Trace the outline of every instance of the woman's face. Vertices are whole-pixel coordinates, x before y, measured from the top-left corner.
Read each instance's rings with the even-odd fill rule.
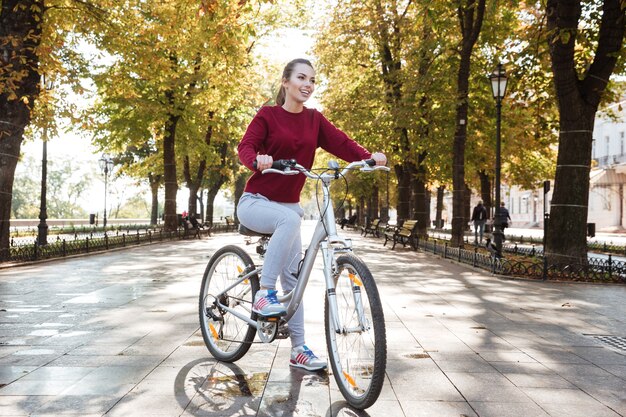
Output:
[[[311,96],[315,87],[315,70],[306,64],[299,63],[295,65],[289,80],[283,79],[282,84],[285,89],[285,101],[292,100],[299,103],[305,103]]]

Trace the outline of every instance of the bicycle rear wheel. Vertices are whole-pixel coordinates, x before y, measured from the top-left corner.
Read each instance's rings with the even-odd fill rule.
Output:
[[[230,245],[220,249],[211,257],[204,274],[201,287],[199,301],[199,312],[200,326],[205,344],[210,352],[216,359],[226,362],[233,362],[244,356],[250,348],[256,333],[256,329],[219,305],[224,305],[256,321],[256,313],[252,313],[252,304],[254,295],[259,288],[258,274],[251,276],[244,280],[240,279],[246,272],[255,269],[253,261],[245,251],[239,247]]]
[[[341,392],[349,404],[358,409],[364,409],[371,406],[377,400],[383,385],[386,366],[386,340],[384,316],[379,294],[374,280],[367,266],[356,256],[349,254],[337,258],[338,274],[335,283],[336,287],[335,291],[339,326],[336,328],[327,296],[325,304],[325,328],[329,357],[334,376]]]

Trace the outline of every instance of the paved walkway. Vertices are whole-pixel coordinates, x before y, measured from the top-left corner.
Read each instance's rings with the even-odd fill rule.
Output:
[[[218,235],[210,239],[173,242],[89,256],[0,270],[0,416],[282,416],[461,417],[626,416],[626,286],[550,283],[505,280],[426,254],[382,247],[382,240],[357,238],[357,233],[348,232],[378,281],[384,303],[389,351],[386,383],[378,402],[364,413],[352,410],[343,402],[331,376],[288,368],[289,341],[253,346],[248,355],[234,365],[216,363],[205,348],[198,328],[197,301],[202,272],[211,253],[226,243],[243,242],[236,234]],[[308,345],[320,354],[325,354],[322,317],[323,284],[320,278],[312,280],[306,294]]]

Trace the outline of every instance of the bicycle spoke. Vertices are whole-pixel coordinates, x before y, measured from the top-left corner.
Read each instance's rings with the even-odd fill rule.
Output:
[[[251,311],[253,294],[258,290],[258,276],[254,274],[242,280],[242,275],[253,264],[248,254],[240,248],[235,246],[227,246],[215,253],[209,262],[203,280],[200,297],[200,320],[202,333],[207,347],[213,356],[222,361],[231,362],[235,361],[242,357],[250,349],[250,344],[254,339],[257,330],[231,313],[226,308],[237,311],[252,318],[256,315]]]

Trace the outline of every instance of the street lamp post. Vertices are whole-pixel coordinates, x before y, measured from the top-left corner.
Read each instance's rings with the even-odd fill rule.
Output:
[[[37,244],[41,246],[47,245],[48,228],[47,221],[47,139],[48,121],[45,119],[42,131],[42,140],[43,144],[42,153],[42,168],[40,202],[39,220],[38,229]],[[54,86],[52,80],[46,80],[45,75],[42,75],[42,88],[48,91],[52,90]]]
[[[107,218],[107,204],[106,202],[107,198],[107,194],[108,176],[112,169],[113,165],[113,161],[107,154],[103,154],[99,161],[100,167],[104,175],[105,180],[104,197],[104,205],[103,222],[103,226],[106,234]]]
[[[489,77],[491,84],[493,96],[496,101],[496,153],[495,176],[495,204],[494,227],[493,235],[496,248],[497,256],[500,257],[502,253],[502,244],[504,235],[502,229],[502,225],[505,220],[500,214],[501,200],[501,180],[500,176],[501,166],[501,104],[506,92],[507,78],[505,70],[502,64],[498,63],[497,67]]]

